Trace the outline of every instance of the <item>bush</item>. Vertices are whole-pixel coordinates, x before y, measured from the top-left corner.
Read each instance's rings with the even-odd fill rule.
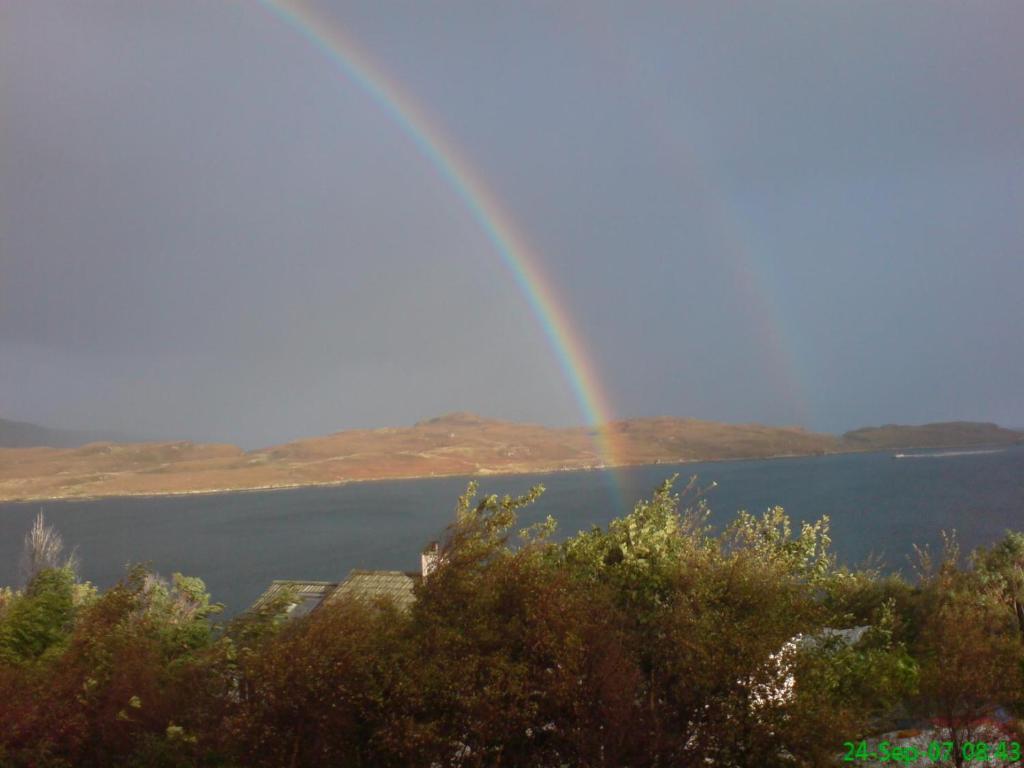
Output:
[[[202,582],[176,574],[167,581],[138,566],[102,595],[79,582],[68,564],[38,570],[23,590],[0,592],[0,764],[7,766],[409,766],[645,766],[678,765],[773,766],[821,765],[833,762],[843,741],[883,731],[899,719],[937,720],[959,744],[999,707],[1021,712],[1024,539],[1012,534],[962,568],[954,545],[935,561],[925,553],[917,584],[867,568],[838,568],[830,550],[827,518],[795,530],[781,508],[756,516],[741,512],[722,533],[712,533],[694,481],[678,496],[669,481],[622,519],[555,543],[553,519],[515,534],[517,512],[541,494],[477,499],[475,485],[460,499],[434,569],[418,587],[412,609],[338,598],[301,619],[281,620],[286,599],[221,627]]]

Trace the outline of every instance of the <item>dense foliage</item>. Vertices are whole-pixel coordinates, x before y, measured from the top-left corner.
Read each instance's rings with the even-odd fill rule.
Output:
[[[757,517],[743,512],[723,531],[714,533],[694,482],[686,487],[684,510],[670,480],[624,518],[556,543],[552,519],[515,534],[517,511],[540,496],[540,488],[521,498],[477,497],[474,484],[460,500],[434,571],[418,587],[412,609],[339,599],[300,619],[283,618],[288,598],[220,625],[201,581],[176,575],[168,582],[141,568],[131,568],[120,584],[102,593],[76,579],[74,561],[36,557],[24,589],[0,591],[0,766],[805,766],[837,764],[843,744],[914,722],[930,723],[958,745],[973,738],[981,723],[998,711],[1011,735],[1024,686],[1024,537],[1013,533],[963,566],[953,539],[940,554],[920,553],[920,573],[913,583],[872,570],[839,568],[831,554],[827,518],[796,530],[779,507]]]

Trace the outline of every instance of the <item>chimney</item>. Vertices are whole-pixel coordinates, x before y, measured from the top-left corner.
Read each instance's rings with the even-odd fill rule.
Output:
[[[436,569],[439,563],[440,553],[440,544],[436,541],[431,541],[421,555],[421,573],[424,580]]]

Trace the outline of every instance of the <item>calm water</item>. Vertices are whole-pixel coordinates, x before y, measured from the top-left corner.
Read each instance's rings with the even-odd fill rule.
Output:
[[[444,530],[466,478],[352,484],[342,487],[168,498],[141,498],[0,505],[0,584],[15,584],[22,537],[39,508],[79,552],[84,577],[103,587],[116,582],[128,562],[147,562],[164,575],[176,571],[204,578],[215,600],[226,603],[228,615],[247,607],[274,578],[341,579],[351,568],[418,569],[421,547]],[[522,523],[554,515],[564,535],[607,522],[673,472],[719,483],[709,496],[715,524],[727,522],[738,508],[758,512],[774,504],[782,505],[798,521],[830,515],[835,549],[844,561],[856,564],[872,553],[883,556],[890,567],[902,568],[913,543],[936,544],[941,529],[957,529],[965,549],[996,540],[1008,528],[1024,530],[1024,446],[997,452],[897,459],[881,454],[643,467],[618,473],[618,488],[608,472],[579,472],[534,476],[480,478],[482,492],[517,493],[540,481],[548,490]]]

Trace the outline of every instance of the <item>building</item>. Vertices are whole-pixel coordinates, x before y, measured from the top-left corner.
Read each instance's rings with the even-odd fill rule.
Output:
[[[250,611],[258,611],[274,603],[283,593],[293,594],[295,599],[286,610],[288,618],[295,618],[309,614],[333,600],[348,597],[364,600],[372,604],[382,600],[389,600],[402,611],[410,609],[415,599],[414,587],[417,582],[426,577],[437,567],[440,547],[433,541],[421,555],[421,573],[389,570],[352,570],[344,581],[336,582],[292,580],[275,580],[251,607]]]

